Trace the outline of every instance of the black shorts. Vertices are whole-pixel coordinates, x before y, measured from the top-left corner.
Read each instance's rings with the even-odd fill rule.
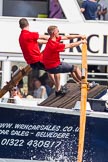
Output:
[[[40,70],[45,70],[44,64],[40,63],[42,62],[37,62],[29,65],[32,67],[30,68]]]
[[[61,62],[59,66],[56,67],[51,69],[47,69],[47,72],[51,73],[51,74],[64,73],[72,72],[74,69],[74,65],[68,64],[70,63],[62,62]]]

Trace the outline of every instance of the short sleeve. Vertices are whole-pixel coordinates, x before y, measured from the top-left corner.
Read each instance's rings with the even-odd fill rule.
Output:
[[[39,33],[37,32],[32,32],[33,39],[35,40],[39,39]]]
[[[65,49],[65,44],[61,43],[58,43],[56,47],[56,51],[59,52],[63,52]]]

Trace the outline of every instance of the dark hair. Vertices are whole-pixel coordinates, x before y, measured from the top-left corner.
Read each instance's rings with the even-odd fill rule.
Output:
[[[21,18],[19,21],[20,28],[23,29],[23,28],[28,26],[29,24],[27,19],[25,18]]]
[[[47,30],[48,34],[51,35],[52,35],[52,34],[57,27],[58,26],[49,26]]]

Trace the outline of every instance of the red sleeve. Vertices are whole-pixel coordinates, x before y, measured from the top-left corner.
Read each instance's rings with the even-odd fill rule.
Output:
[[[56,51],[59,52],[63,52],[65,49],[65,44],[61,43],[58,43],[56,47]]]
[[[37,41],[38,38],[39,40],[39,33],[37,32],[32,32],[33,38],[33,39]]]

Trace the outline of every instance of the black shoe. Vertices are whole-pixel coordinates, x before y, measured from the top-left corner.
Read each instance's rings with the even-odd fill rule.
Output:
[[[59,91],[55,91],[55,95],[56,97],[61,96],[63,96],[63,94],[61,90]]]
[[[56,97],[60,96],[64,96],[67,92],[67,87],[65,86],[61,86],[61,87],[60,91],[57,92],[56,90],[55,93]]]

